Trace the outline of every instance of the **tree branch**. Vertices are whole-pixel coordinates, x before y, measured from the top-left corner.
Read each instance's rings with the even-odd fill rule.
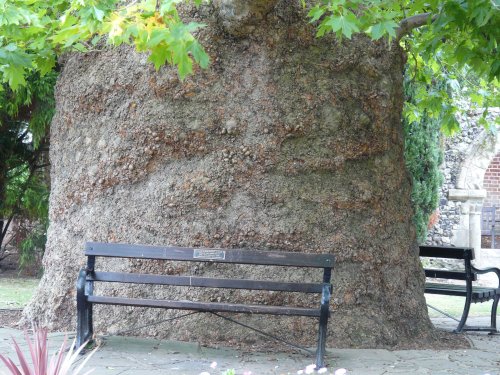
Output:
[[[29,165],[21,165],[20,169],[15,173],[11,175],[7,176],[10,178],[8,179],[14,179],[19,176],[26,172],[29,168]]]
[[[29,167],[29,174],[23,186],[19,195],[17,196],[16,201],[13,205],[12,212],[10,216],[2,229],[1,235],[0,239],[3,241],[5,239],[8,227],[9,227],[14,217],[19,213],[20,209],[21,200],[28,188],[30,181],[33,177],[36,171],[36,167],[35,163],[37,159],[41,152],[38,148],[34,152],[32,160],[28,161]],[[41,147],[45,146],[46,140],[47,139],[43,138],[40,144]],[[2,244],[0,241],[0,247]]]
[[[24,140],[27,135],[28,135],[29,131],[27,128],[18,138],[17,141],[20,142]]]
[[[422,13],[424,14],[419,14],[406,18],[401,21],[399,26],[396,32],[396,40],[398,41],[404,36],[414,29],[424,25],[428,23],[429,17],[433,21],[437,19],[437,15],[433,15],[430,13]]]
[[[3,245],[3,242],[6,237],[7,232],[13,219],[14,215],[12,214],[11,214],[8,219],[6,223],[4,223],[4,225],[2,229],[1,236],[2,241],[0,244]]]
[[[36,165],[35,164],[34,169],[38,169],[45,168],[51,166],[50,162],[45,164]]]

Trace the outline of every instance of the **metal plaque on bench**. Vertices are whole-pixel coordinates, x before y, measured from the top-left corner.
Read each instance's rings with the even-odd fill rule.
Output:
[[[216,260],[224,260],[226,252],[224,250],[210,249],[194,249],[193,255],[193,259],[197,259]]]

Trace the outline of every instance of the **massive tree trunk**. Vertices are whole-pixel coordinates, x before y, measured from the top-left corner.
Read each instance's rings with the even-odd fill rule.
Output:
[[[413,342],[433,336],[423,296],[424,277],[419,263],[410,203],[410,184],[404,164],[401,118],[402,100],[403,52],[397,47],[359,37],[339,43],[329,38],[317,40],[303,13],[289,2],[256,1],[254,9],[244,1],[215,1],[212,7],[188,13],[188,17],[200,18],[208,25],[200,36],[210,55],[211,66],[180,83],[175,70],[167,67],[156,73],[145,57],[125,48],[69,57],[57,87],[57,113],[53,121],[51,139],[52,186],[48,248],[44,259],[45,273],[39,289],[24,315],[61,330],[75,327],[74,286],[78,268],[84,264],[82,251],[85,240],[189,246],[232,247],[335,253],[337,262],[334,273],[333,312],[329,329],[331,346],[384,347]],[[173,323],[145,329],[141,333],[188,340],[258,340],[210,317],[198,315]],[[95,312],[96,329],[114,331],[177,314],[159,310],[105,307]],[[309,319],[257,318],[250,319],[257,325],[314,345],[315,323]],[[174,273],[182,272],[178,264],[163,266],[133,260],[121,266],[107,264],[122,269]],[[155,292],[163,296],[188,294],[197,298],[199,291],[166,291],[153,288],[134,288],[125,293],[137,296]],[[275,295],[233,292],[207,298],[245,298],[249,301],[271,302]],[[198,274],[215,274],[212,266],[197,267]],[[224,269],[228,276],[247,271]],[[281,275],[293,279],[296,274]]]

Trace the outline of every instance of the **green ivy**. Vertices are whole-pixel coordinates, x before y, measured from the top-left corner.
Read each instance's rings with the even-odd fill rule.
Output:
[[[425,110],[418,118],[410,120],[406,117],[403,121],[405,140],[404,156],[406,165],[412,181],[412,189],[411,198],[414,214],[413,220],[415,225],[417,236],[417,242],[422,243],[426,241],[429,219],[431,215],[438,207],[440,190],[443,180],[439,167],[443,160],[443,153],[440,146],[441,136],[440,130],[441,126],[440,117],[430,117]],[[404,83],[406,101],[409,106],[414,105],[417,93],[423,89],[431,90],[431,87],[423,87],[420,83],[411,81],[407,78]],[[441,80],[431,83],[432,89],[446,88],[446,83]]]

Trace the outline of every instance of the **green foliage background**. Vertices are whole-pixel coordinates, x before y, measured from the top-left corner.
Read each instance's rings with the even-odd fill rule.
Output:
[[[18,226],[14,239],[15,244],[20,248],[20,267],[28,267],[43,255],[46,239],[46,232],[48,225],[48,207],[49,191],[47,170],[48,166],[48,138],[49,126],[55,109],[54,90],[57,73],[53,71],[43,76],[36,72],[27,77],[25,85],[16,90],[12,90],[7,84],[3,84],[3,90],[0,90],[0,158],[0,172],[3,183],[0,187],[0,218],[5,219],[4,223],[10,223],[14,218]],[[6,246],[5,237],[0,242],[0,260],[5,252]]]
[[[438,207],[440,190],[443,180],[439,167],[443,160],[443,152],[440,145],[442,136],[440,130],[442,125],[439,117],[431,117],[424,111],[417,121],[411,121],[407,118],[403,117],[403,123],[405,139],[404,150],[405,162],[412,180],[412,189],[411,198],[414,211],[414,220],[417,236],[417,240],[420,244],[426,241],[429,219],[431,215]],[[421,89],[432,91],[430,87],[423,87],[417,82],[411,81],[407,75],[404,84],[406,102],[410,105],[415,103],[415,94]],[[447,85],[442,79],[432,84],[433,89],[440,89]]]

